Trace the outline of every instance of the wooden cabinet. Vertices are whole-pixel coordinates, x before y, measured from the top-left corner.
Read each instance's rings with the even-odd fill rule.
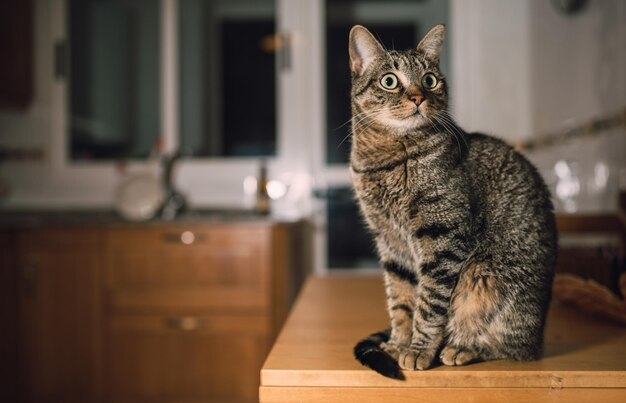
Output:
[[[275,275],[286,275],[286,260],[276,255],[287,255],[293,250],[286,237],[279,239],[282,228],[258,225],[216,226],[173,226],[166,228],[110,229],[105,232],[104,248],[105,256],[106,356],[106,380],[108,393],[112,401],[140,400],[161,401],[181,400],[190,401],[258,401],[259,371],[277,330],[274,326],[284,318],[277,318]],[[287,300],[278,302],[287,305]]]
[[[12,360],[20,369],[13,396],[20,396],[15,401],[43,402],[50,401],[77,402],[247,402],[258,401],[259,374],[261,366],[284,319],[301,280],[296,259],[298,225],[261,220],[234,223],[77,225],[70,227],[23,229],[0,233],[0,260],[3,264],[0,280],[12,280],[17,286],[2,285],[0,299],[14,302],[1,311],[2,318],[16,323],[16,333],[2,335],[2,344],[18,344]]]
[[[221,314],[197,314],[193,316],[183,316],[181,311],[181,316],[159,315],[115,315],[109,319],[108,365],[107,376],[111,401],[192,401],[196,402],[223,401],[258,401],[259,372],[268,351],[269,335],[266,317],[257,315],[225,313]]]
[[[26,400],[34,402],[57,401],[92,401],[98,388],[98,370],[100,366],[100,342],[99,261],[98,257],[99,235],[95,230],[71,229],[57,230],[39,229],[19,231],[17,235],[17,265],[18,273],[20,366]]]
[[[18,401],[20,376],[15,369],[19,367],[18,342],[18,334],[16,330],[18,326],[17,299],[17,279],[15,245],[15,241],[12,231],[0,231],[0,402],[11,402]]]

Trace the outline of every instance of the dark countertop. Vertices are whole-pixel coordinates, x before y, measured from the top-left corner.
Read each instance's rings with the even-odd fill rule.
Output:
[[[261,215],[249,210],[204,209],[206,210],[195,210],[184,212],[173,220],[167,221],[157,217],[151,220],[135,222],[126,220],[112,210],[70,210],[48,211],[24,210],[15,211],[8,210],[4,211],[0,210],[0,229],[23,228],[33,228],[45,226],[135,226],[139,225],[144,226],[206,224],[251,224],[266,225],[292,222],[297,221]]]

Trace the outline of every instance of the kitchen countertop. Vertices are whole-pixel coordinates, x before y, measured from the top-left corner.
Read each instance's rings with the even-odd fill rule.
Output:
[[[173,225],[180,224],[184,225],[201,224],[219,224],[223,223],[234,224],[242,223],[264,225],[297,221],[278,217],[260,215],[251,210],[206,209],[183,212],[173,220],[164,220],[157,217],[148,221],[134,222],[123,219],[119,214],[112,210],[83,210],[39,211],[0,211],[0,229],[23,228],[34,228],[44,226],[134,226],[140,225],[145,226]]]
[[[626,327],[589,316],[565,305],[553,304],[548,316],[544,359],[532,362],[492,361],[457,367],[437,366],[425,371],[404,371],[406,379],[402,381],[386,378],[361,365],[354,359],[352,351],[354,344],[363,337],[388,326],[383,283],[379,276],[358,277],[332,276],[309,278],[261,371],[260,402],[336,402],[357,401],[361,403],[395,401],[470,402],[539,402],[556,401],[579,402],[585,401],[626,402]]]

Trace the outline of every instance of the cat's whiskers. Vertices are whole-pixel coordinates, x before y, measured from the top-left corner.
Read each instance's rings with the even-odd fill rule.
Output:
[[[469,148],[463,132],[459,129],[451,118],[445,110],[441,112],[436,112],[433,116],[438,122],[446,128],[446,131],[453,135],[455,139],[459,145],[459,152],[462,152],[460,143],[459,138],[462,140],[467,150]]]
[[[452,134],[456,141],[459,149],[459,153],[463,152],[461,151],[461,145],[457,137],[456,133],[450,128],[449,124],[442,120],[436,115],[438,114],[434,114],[432,117],[436,122],[443,126],[446,132],[447,133]]]
[[[354,116],[351,120],[352,121],[354,117],[358,117],[357,123],[353,123],[353,127],[359,124],[365,120],[371,117],[376,116],[389,108],[385,107],[387,106],[383,106],[383,107],[376,109],[368,111],[365,111],[361,113]]]
[[[446,110],[439,112],[436,114],[443,120],[449,123],[455,134],[459,136],[464,143],[467,149],[469,149],[469,147],[465,138],[464,134],[458,127],[449,114]]]
[[[348,133],[337,146],[337,149],[350,137],[357,131],[357,127],[361,130],[366,130],[370,127],[376,122],[376,118],[388,109],[386,106],[372,111],[365,111],[354,116],[357,117],[358,115],[359,119],[355,122],[354,122]],[[360,127],[361,123],[368,119],[372,119],[362,127]]]
[[[347,134],[338,145],[337,148],[341,147],[346,140],[358,130],[364,131],[368,129],[377,122],[375,120],[385,112],[392,113],[404,108],[404,105],[397,105],[390,108],[386,107],[382,107],[374,110],[364,111],[356,115],[341,126],[345,126],[348,122],[356,120]],[[429,116],[421,115],[426,119],[430,125],[436,125],[437,124],[443,127],[446,133],[452,135],[457,143],[460,154],[462,151],[461,139],[467,148],[468,146],[463,134],[458,128],[446,111],[438,111]]]
[[[460,155],[462,153],[462,149],[461,144],[456,133],[455,132],[453,127],[451,127],[450,123],[445,121],[441,117],[436,114],[433,117],[439,125],[443,126],[444,129],[446,133],[453,136],[457,143]]]
[[[372,111],[364,111],[359,113],[358,113],[350,117],[347,121],[333,129],[333,130],[337,130],[351,123],[354,118],[359,118],[364,115],[372,113]],[[379,108],[381,109],[385,108],[383,107],[384,108]]]
[[[458,127],[452,118],[446,110],[444,110],[438,113],[441,118],[449,123],[454,130],[461,138],[464,142],[467,148],[467,146],[468,146],[463,134],[464,134]]]
[[[362,122],[368,118],[372,118],[370,122],[369,122],[364,126],[358,128],[360,130],[366,130],[370,128],[376,122],[376,118],[380,116],[385,112],[389,113],[389,114],[393,115],[393,113],[399,110],[404,109],[404,105],[399,105],[388,108],[386,107],[378,110],[365,118],[360,120],[357,124],[353,125],[351,133],[352,134],[356,133],[357,126]],[[377,122],[380,123],[385,123],[383,122]]]
[[[433,114],[431,118],[427,117],[429,123],[435,126],[435,122],[438,124],[443,127],[446,133],[452,134],[452,135],[456,141],[456,142],[459,147],[459,154],[461,151],[461,144],[454,133],[450,129],[446,123],[446,122],[440,120],[437,116],[437,114]],[[433,120],[435,121],[434,123]]]
[[[370,127],[372,123],[375,123],[375,118],[379,117],[384,112],[392,113],[403,108],[403,105],[398,105],[390,108],[385,106],[374,110],[361,113],[360,115],[364,115],[360,119],[353,123],[350,134],[354,133],[357,127],[360,129],[364,129],[361,127],[359,127],[360,124],[368,119],[373,120],[365,126]]]
[[[384,107],[379,109],[371,111],[364,116],[359,119],[355,122],[353,122],[348,135],[353,135],[358,128],[362,130],[365,129],[360,125],[364,122],[367,122],[363,125],[368,128],[375,122],[377,117],[381,115],[385,110],[386,108]]]

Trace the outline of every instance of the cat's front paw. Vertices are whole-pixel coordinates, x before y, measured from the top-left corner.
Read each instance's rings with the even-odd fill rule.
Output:
[[[443,364],[450,366],[458,366],[467,364],[475,361],[479,358],[477,353],[472,351],[448,345],[442,351],[440,355],[440,359]]]
[[[422,370],[426,369],[430,367],[434,359],[436,351],[429,349],[417,349],[409,347],[400,351],[398,359],[398,363],[401,368],[407,370]]]

